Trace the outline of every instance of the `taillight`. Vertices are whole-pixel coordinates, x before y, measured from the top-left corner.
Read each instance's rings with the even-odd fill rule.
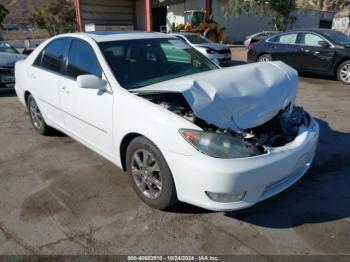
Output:
[[[249,44],[248,49],[249,50],[253,49],[253,44]]]

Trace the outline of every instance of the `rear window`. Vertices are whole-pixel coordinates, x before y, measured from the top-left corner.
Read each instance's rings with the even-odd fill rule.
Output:
[[[190,43],[195,44],[203,44],[210,43],[210,41],[204,37],[199,35],[186,35],[185,37],[187,38]]]
[[[9,44],[7,43],[0,43],[0,52],[9,53],[18,53],[18,51]]]

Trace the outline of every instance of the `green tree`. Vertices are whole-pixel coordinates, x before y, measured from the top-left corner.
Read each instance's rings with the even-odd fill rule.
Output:
[[[9,13],[9,12],[2,3],[1,5],[0,3],[0,27],[3,28],[3,25],[2,24],[5,18]]]
[[[341,10],[346,7],[349,3],[349,1],[347,0],[300,0],[301,5],[302,5],[307,8],[321,9],[321,10],[325,11],[334,10],[332,11],[337,11]]]
[[[3,22],[5,18],[9,13],[9,12],[2,3],[1,5],[0,3],[0,40],[2,40],[2,36]]]
[[[34,7],[32,11],[31,22],[37,26],[46,29],[51,36],[54,35],[74,31],[75,29],[74,25],[75,21],[75,12],[73,4],[71,0],[59,0],[61,1],[53,0],[46,0],[41,7]]]
[[[293,12],[297,6],[297,0],[229,0],[230,8],[233,12],[233,13],[237,15],[242,13],[264,15],[263,14],[270,16],[272,22],[275,26],[276,30],[283,31],[289,23],[295,22],[296,17],[292,15],[292,11]]]

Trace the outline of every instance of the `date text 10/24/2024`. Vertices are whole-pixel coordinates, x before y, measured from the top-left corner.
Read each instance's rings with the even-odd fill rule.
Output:
[[[219,257],[215,256],[149,256],[145,255],[147,256],[128,256],[127,259],[129,261],[220,261]]]

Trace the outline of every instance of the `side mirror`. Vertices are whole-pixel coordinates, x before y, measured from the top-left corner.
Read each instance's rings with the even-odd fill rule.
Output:
[[[322,41],[318,41],[318,43],[321,47],[326,48],[330,47],[330,45],[327,41],[321,40]]]
[[[77,82],[79,87],[81,88],[90,89],[94,89],[102,91],[106,91],[107,89],[107,82],[104,80],[94,75],[81,75],[77,77]]]

